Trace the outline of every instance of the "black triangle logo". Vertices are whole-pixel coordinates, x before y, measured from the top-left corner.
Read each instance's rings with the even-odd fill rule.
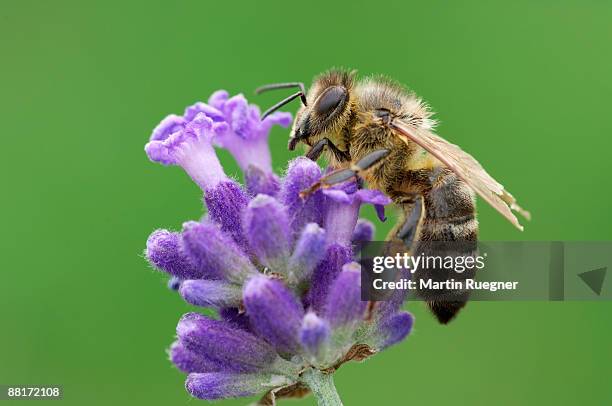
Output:
[[[605,276],[607,269],[606,267],[601,268],[585,272],[578,274],[579,277],[583,280],[585,284],[589,286],[592,291],[599,296],[601,293]]]

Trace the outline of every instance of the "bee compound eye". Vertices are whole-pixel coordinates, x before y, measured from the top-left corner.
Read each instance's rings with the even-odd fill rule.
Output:
[[[318,115],[323,115],[325,116],[330,114],[340,105],[346,100],[347,93],[345,88],[341,86],[332,86],[327,89],[318,97],[314,107],[315,110]]]

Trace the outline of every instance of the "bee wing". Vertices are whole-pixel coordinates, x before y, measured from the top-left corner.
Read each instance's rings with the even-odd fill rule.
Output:
[[[419,145],[439,160],[470,186],[477,193],[522,232],[523,228],[512,211],[516,211],[529,220],[531,216],[529,212],[523,209],[516,203],[516,199],[500,184],[490,176],[476,159],[456,145],[449,142],[429,131],[415,127],[399,120],[395,120],[390,123],[390,127],[395,130],[399,137],[405,142],[411,141]]]

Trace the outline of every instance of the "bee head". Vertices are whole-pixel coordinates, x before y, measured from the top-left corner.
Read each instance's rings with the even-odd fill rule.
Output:
[[[258,89],[258,92],[273,89],[292,87],[300,87],[301,91],[279,102],[264,113],[264,117],[297,97],[301,97],[302,105],[296,115],[288,147],[292,151],[300,141],[310,145],[324,134],[332,136],[346,125],[350,114],[351,92],[356,71],[332,70],[316,77],[307,95],[301,83],[289,83],[265,86]]]

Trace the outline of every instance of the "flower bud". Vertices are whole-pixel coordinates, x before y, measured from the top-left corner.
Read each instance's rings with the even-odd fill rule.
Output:
[[[300,346],[298,334],[303,316],[303,308],[291,291],[280,282],[262,275],[251,278],[245,286],[243,299],[246,310],[253,328],[257,334],[273,345],[280,354],[294,354],[299,350]]]
[[[305,224],[313,222],[322,225],[323,221],[324,208],[324,197],[321,191],[317,191],[303,200],[300,196],[300,192],[310,187],[320,179],[321,175],[321,170],[317,164],[308,158],[300,157],[290,162],[286,175],[283,182],[280,194],[280,200],[287,208],[290,219],[291,228],[295,234],[304,228]]]
[[[148,239],[146,245],[145,255],[147,259],[153,266],[174,276],[181,278],[197,278],[203,275],[190,260],[181,248],[181,234],[163,229],[160,229],[153,232]]]
[[[183,372],[187,373],[196,372],[212,372],[222,370],[222,367],[215,361],[208,358],[203,354],[196,353],[189,350],[179,341],[175,341],[171,346],[168,352],[169,352],[170,359],[177,368]]]
[[[189,303],[197,306],[218,308],[227,307],[237,307],[241,301],[242,292],[238,285],[216,280],[186,280],[181,283],[179,290],[180,295]]]
[[[224,279],[231,282],[240,283],[244,281],[249,275],[256,274],[257,271],[246,255],[238,246],[234,240],[222,232],[218,226],[209,222],[188,222],[183,225],[183,246],[186,253],[194,264],[200,269],[204,270],[215,279]]]
[[[343,269],[331,286],[327,300],[324,313],[325,317],[329,322],[332,328],[351,326],[363,319],[368,302],[361,300],[360,277],[360,268],[358,263],[350,263],[343,266]]]
[[[297,242],[293,253],[289,262],[290,276],[291,283],[299,284],[308,279],[317,265],[322,260],[325,255],[326,247],[326,238],[325,231],[315,223],[309,223],[304,228]]]
[[[371,241],[374,235],[375,229],[374,225],[369,221],[365,219],[358,219],[357,223],[353,232],[351,242],[353,246],[356,253],[360,251],[366,243]]]
[[[266,195],[258,195],[252,200],[247,208],[244,219],[244,226],[249,244],[252,250],[257,256],[261,263],[272,271],[278,273],[287,273],[287,261],[289,254],[289,246],[291,236],[287,214],[285,209],[277,200],[270,196]]]
[[[318,317],[314,312],[308,312],[303,319],[300,331],[300,341],[305,352],[312,357],[316,357],[321,353],[329,338],[330,334],[330,328],[327,321]]]
[[[329,289],[333,282],[341,271],[343,265],[353,260],[352,257],[352,252],[350,248],[339,244],[331,244],[327,249],[324,258],[315,269],[312,275],[310,287],[308,293],[307,302],[314,310],[318,312],[322,310],[327,300]]]
[[[260,374],[242,374],[220,373],[193,373],[188,376],[185,385],[187,391],[193,396],[200,399],[211,400],[251,396],[271,388],[285,386],[291,383],[288,379],[280,375]]]
[[[242,247],[246,247],[246,241],[241,222],[244,212],[248,203],[248,198],[238,183],[228,180],[206,189],[204,196],[204,200],[208,209],[209,218],[220,225],[222,231],[228,234]]]
[[[375,333],[378,338],[376,343],[379,350],[395,344],[403,340],[411,331],[414,319],[410,313],[404,312],[399,312],[392,316],[381,320],[381,321],[378,325],[378,331]]]
[[[223,366],[225,371],[242,372],[251,372],[268,368],[278,356],[274,350],[268,343],[245,331],[232,326],[225,322],[211,319],[196,313],[187,313],[180,320],[177,327],[177,336],[187,349],[198,354],[205,354]]]

